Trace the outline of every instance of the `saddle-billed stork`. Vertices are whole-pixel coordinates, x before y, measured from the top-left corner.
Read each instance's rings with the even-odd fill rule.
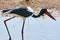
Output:
[[[14,9],[7,9],[2,11],[4,15],[5,14],[9,13],[7,14],[16,14],[16,15],[15,15],[14,16],[10,18],[5,20],[4,23],[6,27],[9,37],[9,40],[11,40],[11,36],[7,26],[6,22],[16,17],[17,17],[18,16],[15,16],[18,15],[19,18],[19,16],[22,17],[23,17],[23,24],[21,32],[22,36],[22,40],[24,40],[24,34],[23,36],[24,31],[24,27],[25,21],[26,18],[31,16],[35,18],[37,18],[44,14],[46,14],[54,20],[56,20],[48,11],[46,8],[42,8],[38,15],[34,15],[33,13],[35,12],[32,11],[34,10],[29,7],[25,6],[20,6],[22,7],[18,7]],[[7,12],[7,13],[6,13],[6,12]]]

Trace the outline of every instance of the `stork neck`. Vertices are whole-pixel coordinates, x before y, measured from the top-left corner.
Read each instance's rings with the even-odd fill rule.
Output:
[[[45,13],[41,11],[38,15],[34,15],[31,17],[37,18],[44,14]]]
[[[40,15],[33,15],[31,16],[35,18],[40,17]]]

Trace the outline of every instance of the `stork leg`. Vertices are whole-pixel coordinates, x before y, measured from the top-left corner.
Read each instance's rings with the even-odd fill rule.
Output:
[[[6,22],[16,17],[12,17],[10,18],[5,20],[4,23],[7,30],[9,36],[9,40],[11,40],[11,36],[7,26]]]
[[[22,40],[24,40],[24,31],[25,19],[23,20],[23,24],[21,32],[22,36]]]

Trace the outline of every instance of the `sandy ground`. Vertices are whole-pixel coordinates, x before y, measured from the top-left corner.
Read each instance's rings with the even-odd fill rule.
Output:
[[[60,0],[39,0],[32,2],[30,1],[28,5],[28,6],[35,7],[35,8],[38,7],[42,7],[51,8],[55,8],[59,9],[60,7]],[[0,9],[8,7],[12,7],[24,5],[27,6],[26,2],[24,2],[17,0],[19,1],[15,0],[0,0]]]

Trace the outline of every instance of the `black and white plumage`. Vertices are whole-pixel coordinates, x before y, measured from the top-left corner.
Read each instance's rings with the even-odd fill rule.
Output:
[[[14,14],[13,17],[10,18],[4,21],[4,23],[6,27],[9,37],[9,40],[11,40],[11,35],[10,34],[6,23],[7,21],[12,19],[16,17],[21,17],[26,18],[30,16],[35,17],[33,18],[38,18],[39,17],[45,13],[53,19],[55,20],[55,18],[49,14],[49,13],[46,8],[42,9],[41,10],[39,14],[37,15],[32,14],[34,13],[32,9],[30,7],[22,6],[23,7],[19,7],[14,9],[9,9],[1,11],[4,13],[2,14],[12,14],[10,15]],[[24,40],[24,34],[23,36],[24,30],[25,18],[23,21],[23,24],[21,32],[22,36],[22,40]]]
[[[23,6],[21,7],[17,7],[17,8],[10,10],[12,9],[3,10],[3,13],[6,14],[17,14],[13,16],[19,15],[18,16],[26,17],[24,18],[31,16],[33,14],[33,10],[29,7]]]
[[[12,9],[4,9],[2,12],[4,13]]]
[[[5,14],[8,14],[9,16],[12,15],[13,17],[6,20],[4,22],[5,25],[9,36],[9,40],[11,40],[11,35],[10,34],[6,23],[7,21],[12,19],[16,17],[23,17],[24,21],[23,22],[22,31],[21,29],[22,36],[22,40],[24,40],[23,33],[25,21],[26,16],[27,17],[32,16],[33,12],[33,11],[30,7],[22,6],[23,7],[18,7],[14,9],[7,9],[2,11],[4,15]]]

